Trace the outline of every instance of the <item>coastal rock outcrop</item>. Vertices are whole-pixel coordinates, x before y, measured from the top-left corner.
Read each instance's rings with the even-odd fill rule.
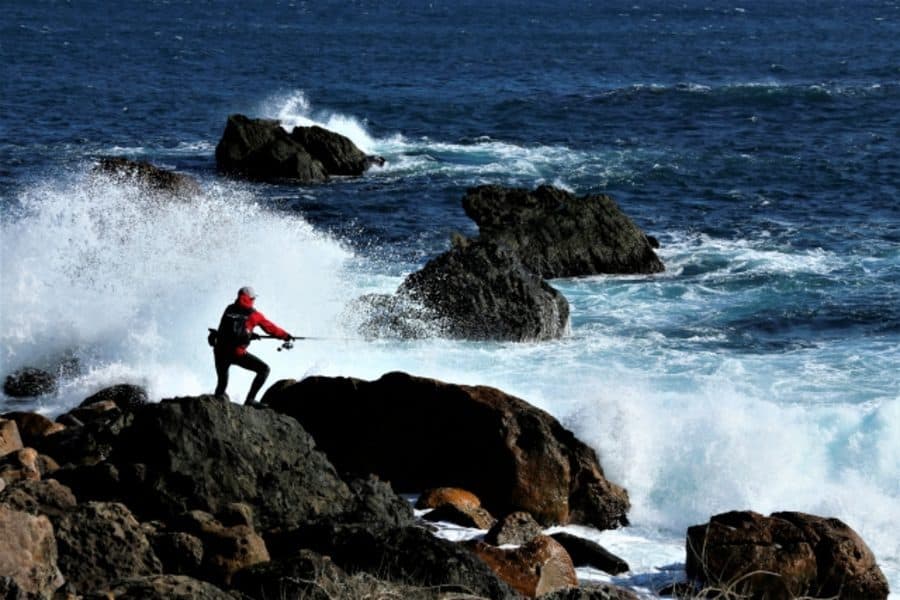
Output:
[[[372,165],[383,163],[383,159],[365,154],[346,137],[319,127],[296,127],[289,133],[281,127],[280,121],[268,119],[253,119],[237,114],[228,118],[225,130],[215,152],[218,169],[227,174],[254,180],[275,182],[288,180],[303,183],[325,182],[331,176],[359,176]]]
[[[263,398],[263,403],[298,420],[341,472],[374,473],[391,482],[395,491],[414,493],[430,488],[448,485],[471,490],[493,515],[525,510],[543,524],[582,523],[605,529],[627,523],[628,496],[624,489],[606,480],[594,451],[580,441],[549,414],[497,389],[483,386],[461,386],[401,373],[390,373],[373,382],[349,378],[311,377],[295,384],[274,386]],[[460,431],[466,431],[465,441],[459,438]]]
[[[160,168],[148,162],[142,161],[135,161],[121,157],[101,157],[93,170],[119,181],[133,182],[151,191],[164,193],[183,198],[199,194],[201,190],[199,183],[193,178],[187,175]]]
[[[855,532],[840,520],[793,512],[774,513],[768,517],[749,511],[734,511],[713,516],[707,524],[690,527],[687,533],[687,575],[702,585],[727,585],[736,592],[774,599],[799,597],[852,599],[863,598],[874,600],[886,598],[889,592],[886,580],[869,548]]]
[[[664,271],[664,266],[653,250],[652,242],[617,205],[613,199],[605,195],[577,196],[559,188],[543,185],[534,190],[486,185],[469,189],[463,200],[464,211],[479,225],[479,240],[493,242],[508,247],[528,269],[544,278],[573,277],[600,274],[654,273]]]

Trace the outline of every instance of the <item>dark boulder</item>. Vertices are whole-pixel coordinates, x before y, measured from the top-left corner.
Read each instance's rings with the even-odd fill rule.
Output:
[[[199,183],[192,177],[182,174],[162,169],[144,161],[135,161],[120,157],[101,157],[94,169],[95,173],[100,173],[122,181],[130,181],[156,192],[161,192],[181,197],[193,196],[200,193],[201,189]]]
[[[687,533],[687,554],[686,569],[688,576],[705,586],[728,586],[736,593],[772,599],[803,597],[853,599],[857,598],[884,599],[888,594],[888,585],[870,550],[854,531],[837,519],[828,519],[800,513],[776,513],[768,517],[749,511],[735,511],[714,516],[707,524],[690,527]]]
[[[296,553],[283,559],[258,564],[247,568],[235,574],[231,584],[234,588],[252,598],[262,600],[285,598],[304,598],[310,600],[329,600],[346,596],[342,592],[349,576],[329,559],[309,550],[301,550]]]
[[[569,554],[576,567],[587,566],[596,568],[612,575],[616,575],[629,571],[630,568],[626,561],[613,554],[598,544],[590,540],[564,532],[551,534],[551,537],[563,546]]]
[[[120,410],[130,410],[135,408],[148,402],[148,395],[146,391],[143,387],[131,384],[118,384],[101,390],[84,400],[79,406],[83,408],[100,403],[113,402]]]
[[[204,557],[203,543],[198,537],[185,532],[175,531],[162,531],[149,534],[148,538],[156,556],[160,559],[164,572],[169,574],[190,575],[199,573]]]
[[[32,397],[55,393],[58,388],[58,379],[57,375],[41,369],[30,367],[25,367],[7,376],[4,383],[4,393],[11,397]]]
[[[434,318],[434,326],[439,334],[461,339],[511,341],[530,341],[556,339],[562,336],[568,329],[569,306],[564,296],[523,265],[515,254],[508,247],[490,242],[474,242],[468,245],[455,247],[428,262],[422,269],[409,275],[397,293],[430,311],[422,316]]]
[[[120,472],[124,497],[128,504],[144,515],[165,520],[192,509],[216,513],[232,502],[246,502],[253,508],[257,526],[263,528],[292,526],[317,516],[339,514],[353,505],[352,494],[323,453],[316,449],[313,439],[295,420],[271,411],[243,407],[209,396],[162,400],[159,404],[148,404],[135,409],[132,426],[118,439],[110,459]]]
[[[66,579],[65,593],[83,593],[108,587],[112,582],[125,578],[161,574],[161,565],[140,525],[126,506],[118,503],[86,502],[70,509],[55,522],[59,553],[58,565]]]
[[[465,213],[478,224],[481,240],[494,242],[509,247],[528,269],[545,278],[569,277],[599,274],[653,273],[665,270],[647,236],[626,216],[609,196],[599,195],[577,197],[567,191],[544,185],[533,191],[487,185],[469,189],[463,201]]]
[[[336,519],[344,523],[365,523],[382,526],[396,527],[409,526],[416,522],[413,510],[410,503],[396,494],[389,483],[380,480],[373,475],[367,477],[351,479],[348,484],[353,495],[351,507],[347,512],[329,518]]]
[[[608,584],[593,584],[580,587],[567,588],[559,590],[539,596],[539,600],[639,600],[639,597],[634,592]]]
[[[64,419],[65,415],[58,416],[58,421],[66,420],[70,425],[63,430],[43,438],[36,443],[36,447],[41,453],[49,455],[62,465],[86,465],[95,464],[106,459],[123,431],[131,424],[133,413],[117,409],[104,411],[89,411],[91,418],[88,424],[76,419]]]
[[[375,473],[401,493],[416,493],[432,487],[453,486],[469,490],[478,496],[486,509],[496,515],[522,510],[530,512],[541,524],[582,523],[604,529],[627,523],[628,495],[622,488],[606,480],[595,453],[547,413],[497,389],[484,386],[463,386],[392,372],[373,382],[349,378],[312,377],[265,393],[263,403],[298,420],[341,472]]]
[[[54,479],[45,480],[23,480],[10,485],[0,491],[0,504],[5,505],[13,509],[35,515],[44,515],[55,521],[76,505],[77,501],[71,490]]]
[[[297,127],[290,134],[282,128],[278,120],[251,119],[243,115],[232,115],[228,119],[224,133],[216,149],[216,159],[219,170],[227,174],[262,181],[294,181],[302,183],[314,183],[326,181],[331,175],[361,175],[371,164],[378,164],[380,159],[368,156],[356,147],[348,138],[318,127]]]
[[[504,583],[478,558],[460,545],[438,538],[422,528],[416,527],[386,528],[363,524],[344,525],[328,522],[321,522],[268,537],[266,541],[271,553],[276,560],[294,555],[303,548],[330,557],[334,564],[349,573],[364,572],[384,580],[412,586],[437,587],[447,592],[463,592],[495,599],[516,598],[515,593]]]
[[[543,534],[543,529],[528,512],[518,511],[509,514],[498,521],[487,533],[484,538],[485,542],[496,546],[505,545],[522,545]]]

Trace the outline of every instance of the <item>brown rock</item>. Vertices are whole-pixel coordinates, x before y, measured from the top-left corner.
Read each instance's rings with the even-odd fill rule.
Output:
[[[254,530],[252,525],[253,519],[249,506],[237,503],[230,506],[225,512],[224,517],[230,522],[244,521],[245,523],[227,526],[210,514],[197,510],[188,512],[174,525],[199,538],[203,544],[203,557],[201,569],[207,579],[217,583],[228,585],[236,572],[252,565],[271,560],[264,541]]]
[[[497,575],[519,593],[529,597],[535,597],[578,585],[577,577],[571,559],[562,546],[547,536],[540,536],[514,550],[506,550],[478,541],[472,542],[467,545],[477,556],[486,562]]]
[[[38,598],[49,598],[63,583],[63,578],[57,566],[57,546],[50,520],[43,516],[36,516],[0,505],[0,575],[10,577],[21,590]]]
[[[481,508],[481,503],[478,497],[470,492],[459,488],[446,487],[430,488],[422,493],[417,500],[415,505],[417,509],[425,509],[436,508],[445,504],[451,504],[461,508]]]
[[[713,516],[708,524],[688,528],[686,569],[689,576],[704,585],[730,586],[735,592],[774,599],[804,596],[816,598],[865,598],[875,600],[888,597],[887,583],[871,552],[855,532],[840,521],[799,513],[776,513],[768,517],[749,511],[736,511]]]
[[[23,448],[23,443],[16,422],[8,419],[0,419],[0,456],[4,456],[12,452],[14,452]]]
[[[57,522],[57,539],[59,550],[59,566],[66,578],[66,593],[81,593],[105,589],[113,582],[122,579],[157,574],[161,573],[161,565],[141,527],[128,508],[119,503],[105,502],[87,502],[78,505],[65,513]]]
[[[158,532],[148,536],[155,553],[162,563],[164,572],[175,574],[194,575],[199,573],[203,560],[204,550],[202,541],[196,536],[183,532]]]
[[[231,594],[217,587],[210,583],[182,575],[165,574],[134,578],[117,581],[113,586],[100,592],[95,592],[84,596],[85,600],[236,600],[237,596]]]
[[[456,524],[465,527],[480,529],[489,529],[496,523],[496,519],[485,509],[478,507],[467,507],[461,508],[452,504],[444,504],[424,514],[424,519],[428,521],[435,522],[442,521]]]
[[[507,544],[514,545],[522,545],[543,534],[543,529],[528,512],[518,511],[510,514],[501,519],[489,530],[484,539],[487,543],[498,546]]]
[[[24,448],[0,458],[0,475],[5,481],[9,483],[22,480],[39,480],[41,477],[41,471],[38,462],[38,452],[32,448]]]
[[[310,377],[298,383],[267,394],[262,401],[278,411],[295,417],[309,433],[339,471],[373,473],[390,482],[398,493],[413,493],[450,482],[477,495],[486,509],[495,515],[527,510],[541,524],[582,523],[605,529],[628,523],[625,514],[629,504],[626,491],[605,479],[595,453],[550,415],[493,387],[455,385],[401,373],[389,373],[373,383],[351,378]],[[457,431],[468,431],[466,443],[459,443]]]
[[[73,417],[83,424],[90,423],[106,412],[120,410],[117,404],[112,400],[102,400],[85,405],[80,406],[66,413],[67,416]]]
[[[65,428],[63,424],[57,423],[42,415],[37,413],[29,412],[15,411],[3,415],[3,419],[8,419],[16,422],[23,445],[38,448],[41,440],[44,436],[53,434]]]
[[[875,556],[856,532],[840,520],[835,518],[826,518],[798,512],[781,512],[772,514],[771,518],[783,519],[792,523],[802,530],[803,534],[815,553],[817,564],[816,594],[820,597],[836,597],[844,599],[859,598],[875,599],[887,597],[889,592],[887,581],[876,562]]]
[[[0,490],[0,504],[4,504],[13,509],[36,515],[44,515],[55,521],[76,504],[76,499],[71,490],[54,479],[47,479],[42,481],[23,480],[10,485],[4,490]]]

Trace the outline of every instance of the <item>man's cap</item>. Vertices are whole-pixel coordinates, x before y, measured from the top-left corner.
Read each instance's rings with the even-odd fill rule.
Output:
[[[249,296],[252,300],[256,298],[256,294],[254,289],[249,286],[245,286],[240,288],[238,292],[239,297],[241,294]]]

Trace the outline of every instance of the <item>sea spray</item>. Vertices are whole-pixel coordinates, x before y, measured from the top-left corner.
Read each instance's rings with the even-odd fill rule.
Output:
[[[210,349],[205,345],[206,327],[215,326],[222,311],[242,285],[253,284],[260,295],[259,305],[271,318],[296,334],[334,329],[344,296],[339,274],[343,264],[353,255],[340,243],[314,231],[300,216],[276,213],[261,207],[247,190],[230,183],[207,184],[205,192],[186,201],[150,195],[144,189],[82,172],[28,188],[18,197],[19,208],[2,217],[2,268],[5,291],[0,312],[0,348],[4,373],[35,362],[45,363],[56,355],[75,355],[81,366],[81,377],[64,383],[58,403],[60,409],[80,400],[99,385],[136,377],[149,386],[152,397],[208,392],[213,384]],[[237,374],[235,388],[243,383]]]

